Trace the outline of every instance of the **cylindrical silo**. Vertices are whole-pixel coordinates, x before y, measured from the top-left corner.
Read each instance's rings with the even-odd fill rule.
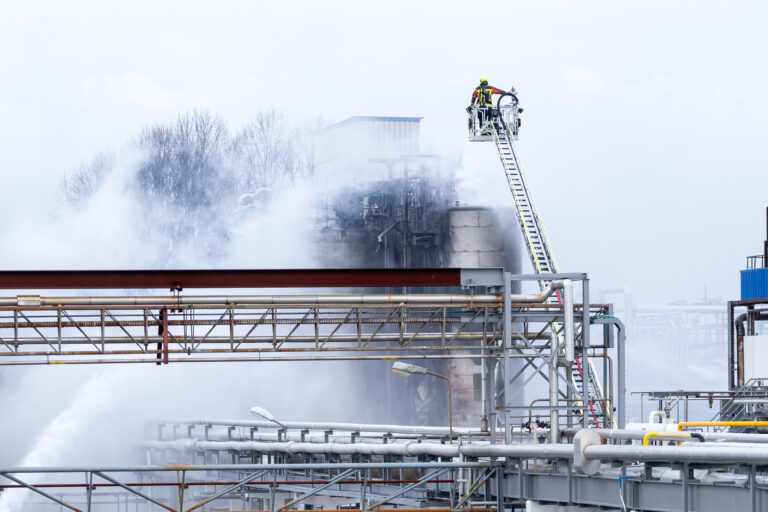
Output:
[[[521,252],[519,231],[513,210],[494,210],[482,207],[456,207],[448,210],[447,219],[446,263],[448,267],[461,268],[492,267],[502,267],[508,272],[519,273],[521,269]],[[444,369],[453,381],[453,392],[454,424],[466,426],[477,426],[481,425],[482,411],[483,361],[479,358],[473,359],[452,359],[445,362]],[[523,366],[521,360],[513,359],[514,373]],[[522,403],[522,392],[517,399]]]

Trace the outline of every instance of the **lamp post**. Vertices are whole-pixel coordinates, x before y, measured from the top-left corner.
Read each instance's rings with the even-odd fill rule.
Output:
[[[398,361],[393,364],[392,369],[393,373],[406,377],[416,374],[424,374],[433,376],[445,380],[447,384],[448,392],[449,420],[449,441],[452,445],[453,438],[452,421],[452,387],[450,379],[443,375],[428,371],[426,368]]]
[[[267,410],[257,406],[255,406],[250,409],[251,415],[265,419],[281,427],[283,431],[288,432],[284,424],[276,420],[272,414]],[[278,440],[280,440],[280,435],[278,431]]]

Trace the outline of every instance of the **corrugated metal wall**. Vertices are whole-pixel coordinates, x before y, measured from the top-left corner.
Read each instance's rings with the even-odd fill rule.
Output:
[[[768,268],[758,268],[758,269],[741,270],[741,300],[747,300],[768,298]]]

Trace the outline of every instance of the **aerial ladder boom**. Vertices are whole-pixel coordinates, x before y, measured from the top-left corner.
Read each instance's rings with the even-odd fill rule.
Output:
[[[519,106],[514,88],[509,92],[501,95],[496,108],[491,110],[491,116],[481,112],[478,107],[468,108],[470,141],[494,141],[496,145],[515,204],[516,217],[536,274],[557,273],[559,269],[546,230],[536,207],[519,160],[516,142],[521,122],[519,116],[523,111]],[[587,392],[590,415],[595,426],[603,426],[605,416],[603,395],[591,357],[584,366],[577,355],[571,370],[571,382],[581,397],[584,386],[584,371],[589,372],[589,384]],[[548,299],[547,303],[562,304],[562,299],[559,292]],[[563,332],[555,325],[559,345],[563,345]],[[548,281],[541,279],[539,284],[541,291],[548,286]],[[513,102],[503,105],[501,104],[503,97],[510,97]]]

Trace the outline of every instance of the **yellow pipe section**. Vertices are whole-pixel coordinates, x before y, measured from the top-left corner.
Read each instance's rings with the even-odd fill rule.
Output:
[[[675,439],[691,439],[692,437],[690,433],[678,432],[649,432],[644,435],[642,445],[648,447],[650,438]]]
[[[680,422],[677,427],[678,431],[682,431],[686,427],[768,427],[768,421],[736,421],[710,422],[705,421],[701,422]]]

